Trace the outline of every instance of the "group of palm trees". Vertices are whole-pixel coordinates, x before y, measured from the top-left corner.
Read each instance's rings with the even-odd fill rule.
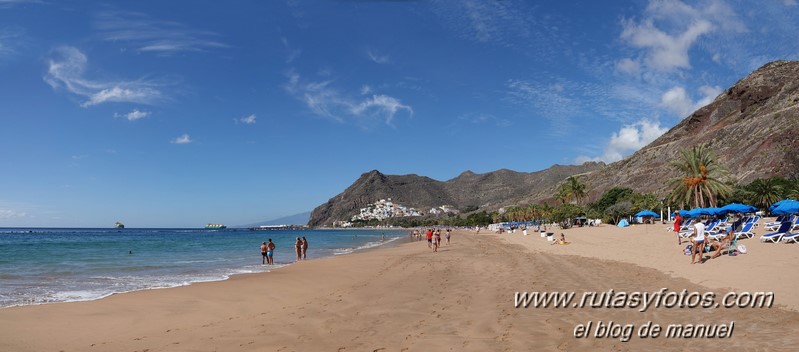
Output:
[[[727,203],[738,202],[750,204],[764,210],[772,204],[787,197],[799,200],[799,180],[788,180],[778,177],[758,179],[747,185],[735,185],[728,180],[729,172],[716,162],[716,156],[704,144],[680,150],[678,158],[670,163],[680,174],[669,180],[668,185],[672,190],[669,196],[665,199],[666,203],[681,209],[687,208],[716,207],[720,202]],[[491,215],[493,221],[524,221],[540,219],[549,219],[556,216],[562,206],[581,207],[588,193],[588,186],[577,176],[571,176],[559,185],[555,198],[562,204],[556,207],[545,204],[533,204],[506,208],[503,213],[496,212]],[[652,194],[643,194],[639,207],[651,207],[660,201]]]
[[[716,207],[720,199],[727,203],[737,202],[750,204],[761,209],[766,209],[772,204],[784,198],[799,199],[799,180],[787,180],[781,177],[774,177],[754,180],[749,185],[733,185],[730,181],[725,181],[729,175],[728,171],[717,163],[715,155],[704,145],[699,145],[691,148],[681,149],[680,158],[671,163],[682,173],[679,177],[672,178],[669,183],[673,190],[669,198],[672,203],[677,205],[681,208],[692,207]]]

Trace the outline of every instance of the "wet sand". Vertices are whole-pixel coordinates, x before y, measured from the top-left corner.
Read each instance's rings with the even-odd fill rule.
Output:
[[[9,351],[502,351],[556,350],[575,351],[703,350],[710,348],[753,350],[792,350],[799,341],[799,313],[778,308],[716,309],[650,309],[643,313],[635,309],[589,308],[515,308],[514,296],[517,291],[643,291],[655,292],[665,287],[671,290],[715,291],[685,279],[633,264],[574,255],[562,250],[580,248],[575,232],[575,246],[552,246],[538,250],[529,246],[534,238],[509,238],[514,241],[530,240],[527,245],[512,243],[494,234],[454,233],[453,243],[432,254],[424,241],[337,257],[308,261],[263,274],[241,275],[226,281],[117,295],[96,301],[21,307],[0,310],[0,350]],[[633,338],[624,343],[618,338],[574,338],[574,326],[593,321],[592,335],[599,321],[635,324],[636,331],[647,320],[659,324],[735,324],[732,337],[724,339]],[[717,267],[717,275],[726,274]]]

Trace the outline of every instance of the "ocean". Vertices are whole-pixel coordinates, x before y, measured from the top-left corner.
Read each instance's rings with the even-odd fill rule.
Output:
[[[309,244],[307,254],[308,260],[351,253],[363,249],[394,243],[407,236],[407,231],[387,230],[286,230],[252,231],[245,229],[208,230],[202,229],[74,229],[0,228],[0,308],[15,306],[100,299],[116,293],[181,286],[197,282],[226,280],[230,275],[270,271],[295,262],[294,243],[297,237],[305,236]],[[274,266],[261,265],[260,244],[271,238],[276,245]]]

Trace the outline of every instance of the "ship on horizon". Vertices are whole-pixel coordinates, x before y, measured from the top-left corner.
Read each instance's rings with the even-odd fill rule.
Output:
[[[120,222],[117,221],[114,226],[116,227],[114,228],[121,229],[125,228],[125,225]]]
[[[205,226],[205,229],[225,229],[226,227],[226,225],[222,224],[212,224],[210,223]]]

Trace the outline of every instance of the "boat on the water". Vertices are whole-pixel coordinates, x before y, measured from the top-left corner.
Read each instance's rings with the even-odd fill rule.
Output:
[[[226,227],[226,225],[222,224],[212,224],[210,223],[205,226],[206,229],[225,229]]]
[[[117,221],[114,226],[119,229],[125,228],[125,225],[120,222]]]

